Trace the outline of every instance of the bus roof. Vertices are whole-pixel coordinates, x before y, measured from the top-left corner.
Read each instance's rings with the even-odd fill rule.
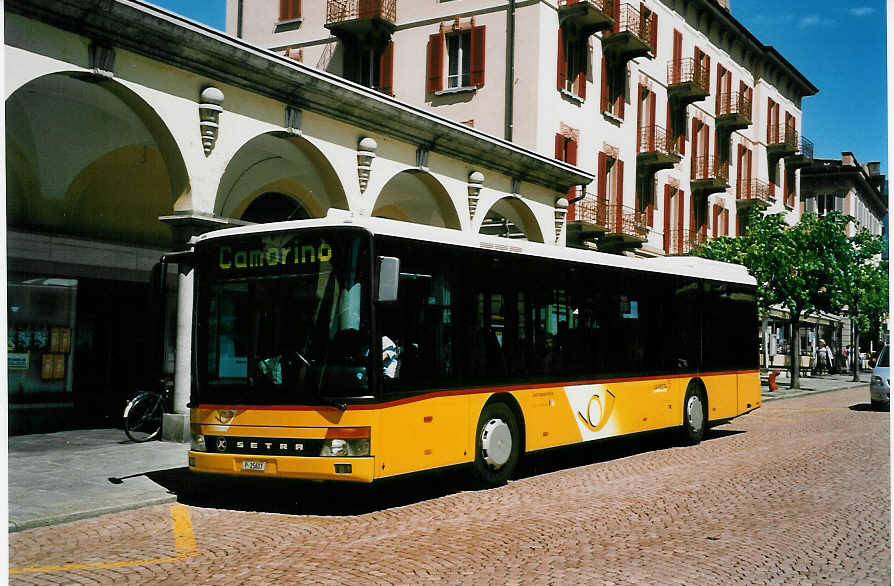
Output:
[[[233,236],[257,234],[299,229],[344,226],[353,226],[364,229],[373,234],[394,236],[423,241],[520,254],[612,267],[700,278],[751,285],[756,285],[756,281],[743,266],[691,256],[640,258],[558,246],[516,239],[511,239],[481,234],[471,234],[457,230],[383,218],[364,216],[355,216],[341,210],[332,210],[326,218],[254,224],[223,229],[206,233],[197,237],[197,242]]]

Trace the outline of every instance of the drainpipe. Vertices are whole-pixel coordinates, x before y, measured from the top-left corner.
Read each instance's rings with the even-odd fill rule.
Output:
[[[504,133],[504,139],[511,142],[513,140],[514,92],[514,57],[515,35],[515,20],[516,4],[515,0],[509,0],[507,16],[507,72],[505,92],[505,110]]]
[[[237,23],[236,38],[242,38],[243,26],[243,8],[244,0],[238,0],[237,5]]]

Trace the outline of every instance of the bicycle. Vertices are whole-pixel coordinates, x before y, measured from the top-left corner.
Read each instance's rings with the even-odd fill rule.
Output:
[[[125,408],[123,417],[125,434],[133,441],[138,443],[152,440],[158,438],[161,432],[163,416],[166,411],[171,399],[173,388],[172,380],[162,379],[159,385],[161,391],[140,391],[130,400]]]

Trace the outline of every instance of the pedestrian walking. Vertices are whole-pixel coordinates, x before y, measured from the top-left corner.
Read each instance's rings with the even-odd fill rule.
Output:
[[[830,350],[826,345],[824,340],[820,339],[818,342],[817,357],[816,372],[821,375],[831,371],[832,364]]]

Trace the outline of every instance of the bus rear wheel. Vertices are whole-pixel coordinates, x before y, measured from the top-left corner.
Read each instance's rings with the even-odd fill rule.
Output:
[[[687,444],[692,445],[697,444],[703,440],[707,425],[707,405],[701,392],[697,388],[691,387],[687,390],[684,400],[683,427],[683,439]]]
[[[476,430],[475,445],[475,458],[473,466],[474,477],[478,484],[484,487],[492,487],[505,484],[511,476],[518,461],[520,440],[518,423],[513,412],[505,403],[495,402],[485,406],[479,418]]]

